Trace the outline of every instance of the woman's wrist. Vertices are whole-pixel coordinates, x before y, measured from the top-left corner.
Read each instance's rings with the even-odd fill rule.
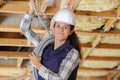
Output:
[[[42,65],[41,63],[38,63],[36,66],[37,69],[39,70]]]
[[[28,12],[28,14],[32,15],[33,13],[34,15],[34,10],[30,9]]]

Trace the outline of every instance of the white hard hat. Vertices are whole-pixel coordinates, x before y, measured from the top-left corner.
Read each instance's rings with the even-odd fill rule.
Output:
[[[75,25],[75,18],[73,12],[67,9],[62,9],[58,11],[54,17],[55,18],[53,18],[55,22],[58,21],[64,22],[72,25]]]

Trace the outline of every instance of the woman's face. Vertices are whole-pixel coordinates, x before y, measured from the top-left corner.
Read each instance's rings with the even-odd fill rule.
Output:
[[[54,35],[56,40],[62,41],[66,41],[66,39],[67,39],[69,35],[71,35],[73,31],[71,30],[70,29],[70,24],[69,24],[62,22],[56,22],[54,28],[53,29]]]

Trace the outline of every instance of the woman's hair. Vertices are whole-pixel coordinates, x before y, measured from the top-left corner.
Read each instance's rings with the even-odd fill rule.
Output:
[[[77,49],[80,54],[79,55],[81,59],[81,47],[79,43],[80,43],[78,37],[74,31],[73,32],[68,38],[69,39],[71,44],[75,47],[76,51]],[[71,31],[74,30],[74,25],[69,26],[72,27],[70,29]]]

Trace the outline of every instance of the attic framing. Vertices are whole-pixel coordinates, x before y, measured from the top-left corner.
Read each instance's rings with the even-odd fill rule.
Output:
[[[113,24],[119,19],[120,11],[120,6],[115,12],[114,10],[108,11],[99,12],[87,11],[79,11],[75,10],[75,9],[80,2],[82,0],[70,0],[69,5],[68,3],[68,8],[74,12],[76,16],[83,16],[92,17],[109,19],[102,30],[95,30],[91,32],[79,30],[75,30],[75,33],[78,34],[86,36],[88,35],[91,36],[95,36],[91,43],[82,43],[80,44],[81,48],[86,48],[86,51],[81,62],[81,63],[88,60],[89,61],[106,61],[115,62],[113,61],[119,62],[120,60],[120,58],[115,56],[102,56],[104,57],[96,56],[90,56],[90,52],[91,54],[93,50],[98,49],[118,50],[120,49],[120,44],[114,44],[101,43],[102,39],[104,39],[105,36],[111,37],[112,36],[120,36],[120,31],[118,30],[111,30]],[[23,52],[5,51],[0,51],[0,58],[11,59],[17,59],[17,63],[16,66],[13,67],[9,66],[0,66],[0,69],[4,69],[4,70],[9,68],[15,70],[19,68],[27,70],[30,70],[27,67],[23,68],[22,65],[22,61],[23,63],[24,59],[28,59],[29,61],[29,57],[28,55],[32,53],[30,52]],[[78,76],[77,80],[108,80],[113,78],[116,74],[120,72],[120,70],[113,69],[109,69],[103,68],[102,69],[98,68],[99,69],[95,68],[96,69],[91,68],[79,67],[79,71],[83,73],[84,72],[88,73],[91,72],[106,72],[107,74],[103,76]],[[26,13],[29,8],[27,3],[25,2],[27,1],[22,1],[22,5],[20,1],[16,1],[16,3],[12,4],[8,2],[5,2],[0,8],[0,13],[4,15],[6,15],[3,13],[7,13],[9,17],[12,14],[16,14],[13,16],[20,16]],[[25,38],[22,38],[16,39],[16,37],[9,38],[5,37],[4,38],[0,38],[0,45],[4,47],[5,46],[9,46],[30,47],[34,47],[34,46],[30,41]],[[38,6],[37,11],[40,12],[40,15],[44,15],[43,14],[52,16],[60,9],[60,5],[59,0],[54,1],[54,5],[50,6],[48,6],[48,4],[47,0],[43,0],[43,1],[39,3],[44,5],[42,5]],[[4,32],[19,33],[21,32],[19,27],[21,26],[17,25],[1,25],[0,23],[0,32]],[[33,26],[33,28],[32,28],[36,33],[40,33],[43,38],[47,32],[41,27],[43,26]],[[0,74],[0,79],[3,78],[3,79],[8,78],[10,77],[8,76],[1,76]],[[29,77],[29,73],[31,73],[28,71],[26,75],[22,76],[22,78],[25,77]],[[12,80],[16,79],[18,78],[15,78]],[[41,9],[38,8],[42,7],[41,8]],[[2,1],[4,0],[0,0]],[[12,2],[14,2],[13,0]],[[14,7],[16,8],[13,8]]]

